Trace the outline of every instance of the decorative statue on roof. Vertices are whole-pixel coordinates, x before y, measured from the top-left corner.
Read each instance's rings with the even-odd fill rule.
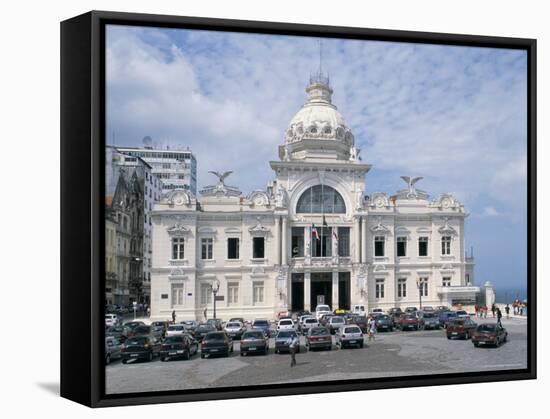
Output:
[[[276,191],[275,196],[275,204],[277,208],[285,208],[286,206],[286,191],[284,187],[279,183],[277,183]]]
[[[415,184],[422,179],[424,178],[422,177],[415,177],[411,179],[411,177],[407,176],[401,176],[401,180],[402,179],[406,182],[408,186],[408,190],[407,197],[410,198],[415,198],[419,195],[418,194],[416,190]]]

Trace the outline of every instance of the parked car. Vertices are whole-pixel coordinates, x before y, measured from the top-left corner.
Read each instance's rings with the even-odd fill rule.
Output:
[[[116,314],[111,314],[113,313],[109,314],[105,314],[105,325],[108,326],[114,326],[122,324],[122,319]]]
[[[457,316],[456,312],[450,311],[443,311],[439,313],[439,320],[440,326],[446,328],[449,321],[457,318]]]
[[[295,330],[296,328],[293,320],[286,318],[288,319],[280,319],[276,327],[277,331],[286,330]]]
[[[246,324],[245,319],[243,317],[240,317],[236,318],[232,318],[228,321],[231,322],[239,322],[243,324],[243,325]]]
[[[210,325],[217,329],[219,331],[221,331],[223,328],[222,321],[219,319],[208,319],[206,322],[206,324]]]
[[[240,355],[242,356],[247,355],[251,353],[261,353],[267,355],[269,351],[269,337],[264,334],[262,330],[253,330],[249,331],[245,331],[242,335],[240,341]]]
[[[457,317],[460,318],[468,318],[471,316],[464,310],[457,310],[456,313]]]
[[[500,346],[500,344],[508,340],[508,334],[505,328],[497,324],[484,323],[486,324],[479,324],[472,334],[471,340],[475,347],[477,347],[481,345],[485,346],[489,345],[493,345],[496,347]]]
[[[413,329],[414,330],[418,330],[419,328],[420,322],[417,316],[409,312],[409,313],[406,312],[401,315],[399,319],[399,327],[402,331],[407,330]]]
[[[438,312],[451,311],[449,307],[445,306],[437,306],[435,309],[436,312]]]
[[[335,315],[326,313],[320,316],[319,321],[320,326],[330,327],[329,326],[330,319]]]
[[[440,329],[439,317],[434,313],[430,312],[424,312],[422,318],[421,324],[422,328],[427,329]]]
[[[348,324],[354,324],[360,327],[363,333],[367,333],[368,329],[368,318],[364,315],[360,315],[356,316],[353,316],[353,317],[349,319]]]
[[[468,318],[462,319],[459,318],[448,322],[446,330],[447,339],[450,339],[454,337],[459,338],[463,338],[468,340],[473,333],[477,327],[477,323]]]
[[[166,337],[176,336],[180,335],[180,336],[185,334],[188,333],[188,332],[184,325],[180,324],[172,324],[168,326],[168,327],[165,334]]]
[[[288,352],[289,350],[289,338],[293,336],[297,336],[296,331],[288,329],[286,330],[282,330],[278,332],[275,338],[275,353]],[[295,352],[300,352],[300,347],[299,345]]]
[[[415,312],[419,310],[415,307],[406,307],[404,312],[407,313]]]
[[[364,345],[363,333],[360,328],[356,325],[346,325],[340,329],[336,335],[336,342],[340,347],[342,349],[346,347],[357,346],[362,349]]]
[[[321,327],[317,326],[309,329],[306,338],[305,345],[307,350],[320,349],[325,349],[332,350],[332,337],[330,331],[325,327]]]
[[[160,351],[160,340],[151,335],[141,335],[137,336],[129,337],[121,347],[122,354],[122,363],[126,364],[129,359],[152,361],[154,356],[158,356]]]
[[[431,306],[425,306],[421,308],[424,313],[431,313],[435,311],[433,307]]]
[[[360,305],[353,305],[351,311],[354,314],[359,316],[363,316],[366,314],[366,310],[364,305]]]
[[[241,322],[235,321],[231,321],[227,323],[226,324],[224,328],[225,333],[232,339],[240,339],[242,335],[246,330],[246,326]]]
[[[141,336],[146,335],[146,336],[153,335],[151,326],[150,326],[143,324],[144,325],[139,325],[130,330],[129,334],[129,337]]]
[[[378,315],[375,319],[376,326],[378,331],[393,331],[393,320],[391,316],[384,314]]]
[[[207,324],[200,324],[195,330],[193,333],[193,337],[198,341],[201,342],[204,337],[208,333],[216,331],[216,328],[211,325]]]
[[[370,314],[372,314],[370,315],[378,313],[382,314],[383,312],[384,311],[380,308],[374,308],[371,312]]]
[[[316,306],[315,313],[315,318],[316,316],[317,320],[320,320],[321,317],[326,314],[332,314],[332,312],[329,305],[321,304],[320,304]]]
[[[112,337],[120,341],[120,342],[124,342],[126,339],[128,333],[128,329],[127,327],[118,325],[120,326],[111,326],[106,328],[105,332],[105,336],[108,337]]]
[[[209,357],[212,355],[220,355],[228,357],[230,353],[232,353],[234,349],[233,342],[228,336],[225,332],[215,331],[206,334],[202,340],[200,345],[201,351],[201,358]]]
[[[318,327],[320,325],[315,317],[306,317],[300,325],[299,329],[302,334],[307,334],[310,329],[314,327]]]
[[[164,321],[155,321],[151,323],[151,327],[155,335],[159,335],[163,337],[165,336],[166,331],[168,327],[168,322]]]
[[[122,346],[119,340],[108,335],[105,339],[105,364],[110,364],[111,360],[118,359],[122,358],[121,348]]]
[[[135,328],[139,326],[145,325],[146,324],[142,321],[132,321],[124,323],[126,324],[123,325],[128,328],[129,331],[131,331]]]
[[[344,317],[340,316],[333,316],[329,319],[328,323],[328,327],[330,331],[331,334],[336,334],[338,330],[340,330],[346,323]]]
[[[169,359],[184,358],[182,359],[189,360],[194,355],[198,353],[199,343],[194,338],[187,334],[179,334],[177,335],[171,335],[166,337],[160,348],[160,360],[164,362]]]
[[[188,333],[192,334],[199,324],[197,321],[193,320],[185,320],[180,322],[180,324],[182,324]]]
[[[270,331],[271,327],[269,321],[264,319],[254,319],[251,325],[252,330],[256,329],[261,330],[264,334],[265,335],[269,337],[270,335]]]

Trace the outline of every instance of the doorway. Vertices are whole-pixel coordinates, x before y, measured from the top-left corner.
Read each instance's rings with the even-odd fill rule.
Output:
[[[338,305],[339,309],[350,310],[351,302],[350,279],[350,272],[339,272],[338,291],[338,301],[339,299]]]
[[[311,273],[311,292],[310,297],[311,305],[311,309],[313,312],[318,304],[326,304],[332,307],[332,272],[317,272],[315,273]]]
[[[299,311],[304,309],[304,273],[293,273],[291,279],[291,311]]]

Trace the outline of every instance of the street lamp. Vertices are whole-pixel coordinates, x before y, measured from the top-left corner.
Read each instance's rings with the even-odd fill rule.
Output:
[[[419,293],[419,308],[421,311],[422,307],[422,288],[421,290],[422,285],[422,281],[419,277],[418,279],[417,277],[416,282]]]
[[[216,319],[216,296],[219,290],[220,284],[219,280],[215,280],[212,286],[212,292],[214,297],[213,302],[213,318]]]

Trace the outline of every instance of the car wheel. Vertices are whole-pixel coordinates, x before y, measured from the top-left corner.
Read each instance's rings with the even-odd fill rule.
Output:
[[[474,341],[474,346],[477,347],[479,347],[479,343],[475,342]]]
[[[126,364],[127,362],[127,360],[126,359],[122,359],[122,364]]]
[[[109,354],[107,354],[106,357],[105,361],[107,365],[110,364],[111,359],[111,355]]]
[[[447,335],[447,339],[450,340],[451,338],[451,336]]]
[[[205,354],[201,353],[201,359],[204,359],[205,358]]]
[[[505,335],[503,339],[503,342],[508,342],[508,335]]]
[[[165,362],[166,358],[161,356],[160,359],[161,362]]]
[[[153,359],[153,354],[151,351],[149,354],[148,360],[150,363]]]
[[[393,327],[390,327],[389,330],[389,332],[393,332]]]
[[[364,347],[364,343],[362,341],[359,345],[360,348],[363,348]]]
[[[187,350],[184,354],[184,359],[186,360],[190,360],[190,351]]]
[[[229,348],[228,348],[225,354],[225,357],[229,357],[230,356],[230,352]]]

